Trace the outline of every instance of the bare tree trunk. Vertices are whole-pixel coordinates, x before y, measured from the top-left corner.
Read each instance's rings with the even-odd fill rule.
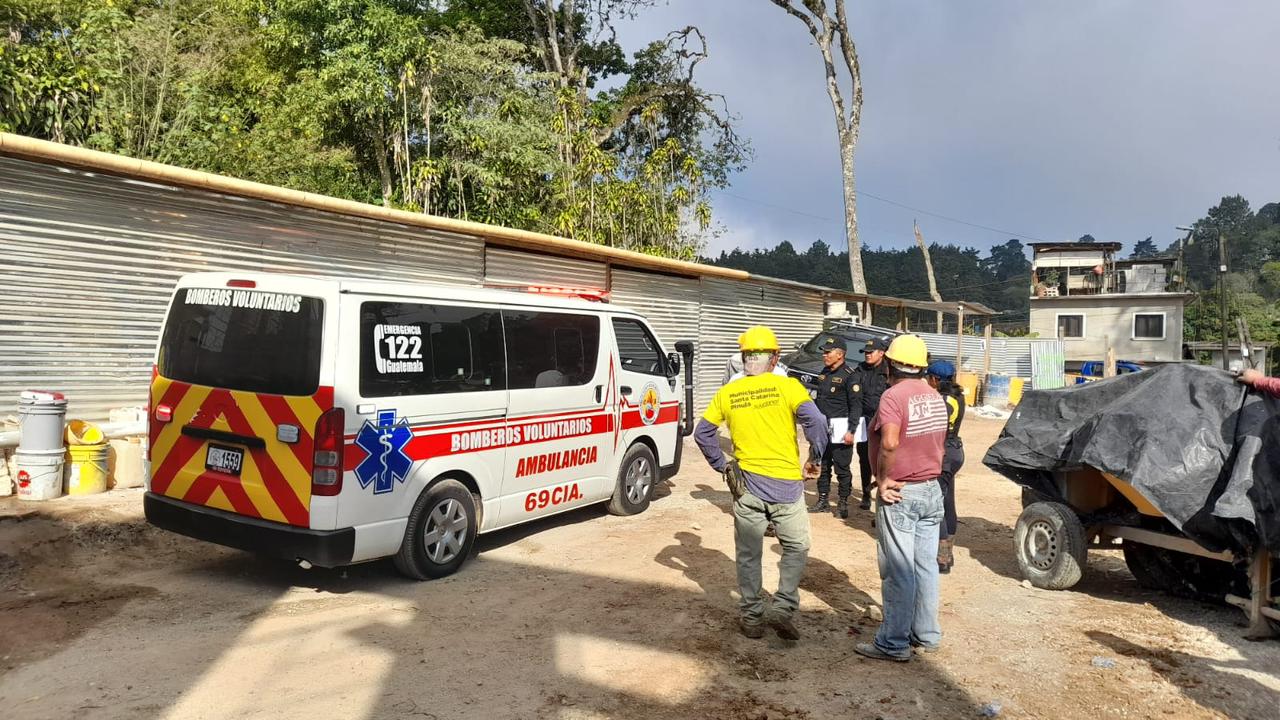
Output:
[[[913,221],[913,228],[916,241],[921,250],[926,270],[930,296],[934,302],[941,302],[942,298],[938,291],[930,254],[917,222]],[[936,311],[936,332],[941,333],[943,324],[943,311]]]
[[[387,151],[385,139],[383,135],[383,125],[380,120],[373,129],[373,136],[375,157],[379,173],[384,207],[390,208],[392,204],[393,186],[393,181],[387,157]]]
[[[867,293],[861,255],[861,243],[858,235],[854,162],[855,151],[859,137],[863,94],[859,62],[854,41],[850,32],[844,0],[798,0],[770,0],[776,5],[805,24],[822,56],[827,89],[836,118],[844,191],[845,217],[852,287],[855,293]],[[851,101],[847,112],[833,51],[833,41],[849,74]],[[831,2],[835,11],[834,18],[828,9]]]

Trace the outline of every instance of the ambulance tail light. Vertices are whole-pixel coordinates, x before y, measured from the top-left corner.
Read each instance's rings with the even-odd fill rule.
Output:
[[[154,420],[160,423],[168,423],[172,421],[173,413],[172,407],[166,404],[160,404],[155,407],[153,415]]]
[[[239,279],[232,279],[227,282],[227,287],[252,289],[256,287],[256,281]]]
[[[339,494],[342,488],[344,431],[345,427],[345,411],[341,408],[333,408],[323,413],[317,421],[315,428],[312,479],[312,496],[334,496]]]

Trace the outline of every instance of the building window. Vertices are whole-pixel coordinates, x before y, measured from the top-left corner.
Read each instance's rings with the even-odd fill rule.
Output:
[[[1165,339],[1165,313],[1135,313],[1133,321],[1133,339],[1152,339],[1161,340]]]
[[[1085,337],[1085,319],[1083,314],[1059,314],[1057,317],[1057,337],[1061,339],[1080,339]]]

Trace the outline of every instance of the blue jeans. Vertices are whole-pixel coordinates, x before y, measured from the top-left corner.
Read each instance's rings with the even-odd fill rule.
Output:
[[[876,526],[878,540],[877,552],[883,599],[883,621],[875,637],[875,646],[885,653],[901,657],[910,656],[912,643],[933,648],[940,644],[942,635],[938,617],[939,580],[937,558],[939,527],[944,515],[943,492],[937,481],[906,484],[901,490],[902,500],[891,505],[879,504]]]

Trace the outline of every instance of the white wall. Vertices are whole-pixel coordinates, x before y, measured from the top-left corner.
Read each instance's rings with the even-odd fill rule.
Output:
[[[1128,297],[1121,295],[1031,299],[1030,330],[1043,338],[1057,337],[1057,322],[1059,314],[1084,314],[1084,338],[1063,338],[1066,361],[1104,360],[1107,341],[1115,349],[1116,359],[1153,362],[1172,362],[1180,360],[1183,329],[1183,295]],[[1165,334],[1163,340],[1133,338],[1133,315],[1145,313],[1165,313]]]

